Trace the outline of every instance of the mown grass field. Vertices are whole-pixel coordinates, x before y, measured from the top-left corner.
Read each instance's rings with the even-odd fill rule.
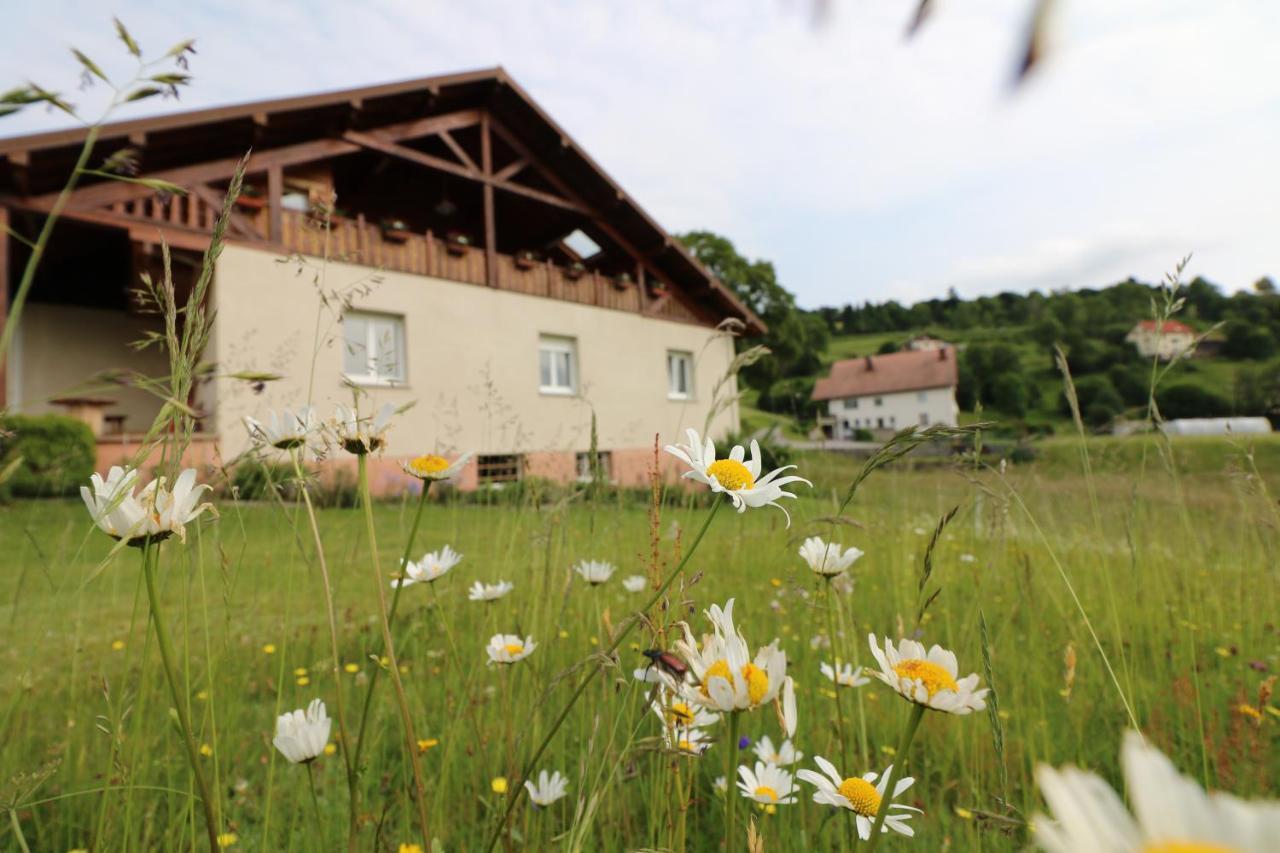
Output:
[[[879,471],[863,484],[842,525],[829,520],[855,468],[849,460],[810,455],[797,461],[817,485],[792,504],[793,526],[773,509],[718,514],[666,619],[688,618],[700,634],[703,607],[735,597],[737,621],[754,647],[779,637],[798,685],[799,750],[832,758],[849,776],[905,759],[892,754],[908,705],[878,682],[841,692],[847,725],[840,727],[830,685],[818,673],[828,618],[818,582],[795,554],[801,537],[815,533],[863,548],[853,593],[837,596],[837,651],[867,663],[866,634],[912,635],[927,535],[950,508],[960,508],[938,542],[929,589],[942,588],[919,627],[921,639],[955,649],[963,672],[983,672],[979,613],[986,617],[1004,747],[998,751],[989,715],[928,715],[908,755],[917,838],[887,837],[883,849],[1014,850],[1028,842],[1022,821],[1041,807],[1030,776],[1037,762],[1085,764],[1119,785],[1117,749],[1130,715],[1182,769],[1209,785],[1252,797],[1276,791],[1280,710],[1258,706],[1259,685],[1280,667],[1277,466],[1264,471],[1273,491],[1243,469],[1185,473],[1174,479],[1154,461],[1143,472],[1097,464],[1093,481],[1065,469]],[[17,826],[32,850],[64,851],[103,838],[103,850],[199,849],[201,815],[190,807],[190,778],[146,619],[137,555],[123,551],[94,576],[109,547],[77,502],[22,502],[0,509],[0,661],[0,779],[49,769],[41,785],[5,784],[0,849],[18,849]],[[432,832],[445,850],[482,849],[503,799],[490,782],[515,773],[566,698],[578,669],[646,596],[624,592],[621,577],[645,572],[650,556],[648,510],[637,504],[479,506],[444,501],[429,504],[414,555],[449,543],[466,557],[444,580],[406,588],[395,630],[426,772]],[[318,818],[302,767],[287,764],[270,745],[276,714],[321,697],[335,713],[324,611],[305,521],[295,508],[219,501],[220,520],[191,527],[189,546],[163,548],[163,592],[226,831],[246,850],[336,850],[345,845],[347,792],[339,754],[315,762]],[[661,725],[631,673],[653,641],[642,627],[620,648],[619,664],[590,686],[541,764],[569,776],[569,796],[547,809],[519,808],[509,849],[721,849],[723,806],[711,783],[726,772],[723,733],[701,758],[662,749]],[[373,574],[359,510],[324,510],[319,515],[338,606],[348,714],[358,707],[379,647]],[[416,838],[398,719],[383,678],[364,759],[361,849],[390,850]],[[845,829],[800,784],[798,801],[767,814],[739,800],[738,815],[754,814],[768,850],[842,849]],[[376,506],[380,584],[391,576],[411,525],[411,503]],[[659,548],[666,567],[708,510],[693,505],[663,508]],[[532,635],[539,647],[526,661],[502,670],[485,666],[484,644],[497,631]],[[570,569],[582,558],[609,559],[621,568],[607,585],[589,589]],[[492,605],[467,601],[467,585],[500,579],[515,582],[515,592]],[[781,739],[775,713],[761,709],[745,717],[742,733]],[[682,821],[677,785],[691,792]]]

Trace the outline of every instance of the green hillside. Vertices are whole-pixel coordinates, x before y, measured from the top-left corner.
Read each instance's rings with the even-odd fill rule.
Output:
[[[959,349],[963,383],[983,379],[972,375],[971,352],[998,345],[1016,361],[1011,372],[1026,381],[1026,408],[1011,410],[978,393],[984,419],[999,421],[1011,436],[1027,434],[1060,434],[1074,430],[1063,400],[1063,381],[1047,346],[1035,341],[1033,327],[1026,325],[996,328],[982,327],[950,329],[933,326],[912,330],[831,336],[820,358],[821,366],[808,375],[785,380],[803,389],[828,372],[831,364],[838,360],[880,353],[886,345],[899,347],[916,334],[928,334],[955,344]],[[1159,388],[1190,386],[1202,391],[1207,404],[1193,399],[1165,416],[1259,414],[1259,383],[1274,385],[1280,375],[1280,362],[1215,357],[1181,359],[1161,375]],[[1125,365],[1124,374],[1135,386],[1110,414],[1139,419],[1145,415],[1145,393],[1151,369],[1150,361],[1139,359],[1129,346],[1112,344],[1109,352],[1102,354],[1100,370],[1081,370],[1095,365],[1077,364],[1073,369],[1073,378],[1082,384],[1082,405],[1094,377],[1106,376],[1120,364]],[[742,411],[745,429],[752,430],[779,424],[789,436],[801,437],[813,426],[812,415],[797,407],[792,411],[766,411],[761,405],[761,392],[752,388],[744,395]],[[962,422],[975,417],[972,403],[962,392]],[[1091,425],[1100,430],[1110,418],[1097,411]]]

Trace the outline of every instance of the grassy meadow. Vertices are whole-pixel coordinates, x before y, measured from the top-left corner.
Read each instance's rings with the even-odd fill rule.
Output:
[[[890,467],[869,476],[838,526],[831,519],[858,463],[814,454],[796,460],[816,486],[791,503],[792,526],[773,508],[718,514],[655,627],[640,626],[572,711],[538,767],[567,774],[570,795],[546,809],[520,804],[505,849],[723,849],[723,800],[712,787],[730,755],[723,723],[709,728],[713,746],[699,757],[663,747],[663,722],[647,707],[648,686],[632,678],[647,646],[672,643],[671,622],[687,618],[697,634],[709,629],[701,610],[734,597],[736,621],[754,648],[778,637],[797,685],[799,770],[823,754],[850,776],[907,759],[916,783],[901,799],[920,808],[913,839],[888,835],[884,849],[1013,850],[1026,846],[1025,820],[1041,807],[1031,776],[1037,762],[1093,767],[1119,786],[1118,746],[1131,717],[1183,770],[1208,785],[1255,797],[1275,790],[1280,711],[1259,705],[1258,688],[1280,665],[1276,624],[1280,530],[1275,466],[1260,478],[1238,468],[1170,476],[1156,459],[1140,474],[1098,466],[1092,478],[1066,470]],[[621,577],[652,572],[655,529],[659,571],[670,568],[708,512],[705,500],[666,505],[656,521],[642,502],[483,505],[445,499],[429,502],[412,556],[450,543],[465,559],[440,581],[405,588],[393,629],[425,774],[431,832],[443,850],[483,849],[506,800],[494,778],[515,779],[582,671],[649,594],[624,592]],[[0,772],[4,785],[0,848],[147,850],[199,849],[202,819],[148,620],[137,551],[123,549],[103,565],[110,547],[78,502],[44,501],[0,507],[0,656]],[[219,519],[190,525],[187,547],[165,544],[160,565],[161,590],[226,843],[235,850],[340,850],[347,836],[347,785],[339,753],[315,761],[313,803],[304,766],[288,764],[271,744],[276,715],[319,697],[336,713],[324,603],[304,513],[298,507],[222,499]],[[909,705],[879,682],[835,692],[817,666],[834,655],[869,663],[866,635],[912,636],[956,650],[962,674],[984,671],[980,613],[986,618],[998,714],[927,715],[907,757],[893,754]],[[334,586],[348,718],[355,718],[382,646],[363,512],[329,508],[318,515]],[[419,839],[391,680],[382,678],[362,762],[360,850],[394,850]],[[768,850],[844,849],[847,816],[811,802],[812,787],[797,781],[797,800],[770,813],[740,798],[738,841],[751,814]],[[831,615],[819,580],[795,554],[802,537],[814,534],[863,548],[852,593],[837,593]],[[380,584],[392,577],[412,524],[414,501],[376,505]],[[532,635],[537,651],[513,667],[486,667],[485,642],[496,632]],[[926,593],[941,590],[916,627],[921,569],[933,528],[953,506],[959,509],[938,540]],[[589,588],[570,568],[584,557],[612,561],[620,570],[607,584]],[[778,715],[765,707],[743,715],[741,734],[782,740]],[[516,591],[492,604],[466,600],[471,582],[513,581]]]

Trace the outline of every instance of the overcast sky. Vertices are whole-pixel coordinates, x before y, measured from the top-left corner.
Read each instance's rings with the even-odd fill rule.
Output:
[[[957,289],[962,295],[1102,285],[1129,275],[1154,281],[1186,252],[1195,253],[1191,269],[1234,291],[1280,269],[1280,3],[1271,0],[1057,0],[1047,61],[1026,86],[1014,92],[1010,83],[1031,0],[937,0],[935,13],[914,41],[903,37],[915,0],[834,0],[821,22],[803,0],[428,2],[424,0],[274,0],[242,3],[44,0],[11,5],[0,38],[0,89],[31,78],[91,108],[95,92],[76,93],[77,67],[65,48],[76,45],[113,70],[128,71],[109,21],[114,10],[148,51],[156,54],[185,37],[196,37],[195,80],[180,104],[204,106],[312,92],[501,64],[651,213],[672,232],[704,227],[730,236],[746,254],[771,259],[804,306],[893,298],[907,303]],[[35,111],[0,121],[0,135],[65,126],[58,116]],[[171,102],[136,105],[121,118],[175,109]]]

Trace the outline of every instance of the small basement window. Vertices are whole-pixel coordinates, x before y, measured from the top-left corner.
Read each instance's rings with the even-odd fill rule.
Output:
[[[519,454],[506,454],[504,455],[481,455],[477,457],[478,481],[480,485],[520,481],[523,470],[523,456]]]
[[[402,384],[406,379],[404,316],[356,311],[348,311],[343,318],[344,346],[344,375],[356,384]]]
[[[591,482],[593,479],[591,467],[591,452],[577,452],[576,457],[576,470],[578,482]],[[611,452],[606,450],[597,452],[602,482],[612,482],[612,475]]]

